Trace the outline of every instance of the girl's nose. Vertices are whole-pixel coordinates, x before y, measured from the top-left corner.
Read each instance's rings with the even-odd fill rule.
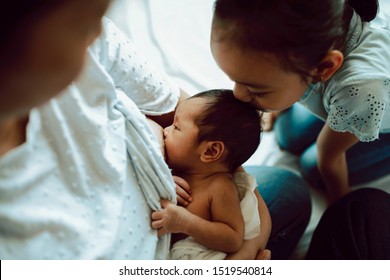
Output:
[[[233,91],[235,98],[243,102],[250,102],[252,101],[252,97],[251,96],[248,92],[247,88],[245,85],[241,85],[241,84],[236,83],[235,82]]]

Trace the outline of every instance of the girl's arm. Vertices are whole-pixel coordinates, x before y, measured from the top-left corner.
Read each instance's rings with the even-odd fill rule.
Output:
[[[346,159],[346,151],[355,144],[359,142],[359,139],[351,133],[347,132],[337,132],[331,129],[328,124],[325,124],[319,135],[317,140],[318,158],[318,167],[327,188],[328,202],[331,203],[337,200],[349,192],[348,169]]]

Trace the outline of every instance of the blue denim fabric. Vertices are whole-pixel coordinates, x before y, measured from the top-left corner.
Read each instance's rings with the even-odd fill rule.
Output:
[[[308,186],[304,180],[299,176],[292,172],[282,168],[265,166],[244,166],[245,170],[256,178],[258,186],[257,188],[268,207],[272,222],[272,229],[270,238],[266,248],[271,249],[272,259],[289,259],[292,253],[303,233],[309,221],[311,213],[311,201]]]
[[[305,108],[297,103],[295,105],[278,117],[274,127],[276,140],[281,148],[295,154],[300,156],[300,165],[302,176],[311,186],[325,187],[317,166],[317,154],[316,139],[325,122],[318,118]],[[380,134],[379,139],[371,142],[359,142],[349,149],[346,154],[349,173],[349,180],[351,186],[358,184],[366,183],[386,175],[390,173],[390,134]]]

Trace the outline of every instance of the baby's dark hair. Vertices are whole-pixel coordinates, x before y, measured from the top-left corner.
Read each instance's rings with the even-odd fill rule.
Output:
[[[244,50],[255,50],[275,55],[281,64],[286,70],[300,74],[303,80],[307,81],[310,76],[309,71],[317,67],[331,47],[343,51],[350,21],[354,9],[363,21],[370,21],[375,18],[378,10],[378,0],[372,0],[260,0],[216,0],[214,9],[213,26],[213,35],[212,40],[225,41]]]
[[[242,102],[234,98],[233,91],[222,89],[215,89],[201,92],[189,98],[203,98],[207,99],[206,106],[202,109],[202,113],[194,120],[200,131],[198,137],[198,143],[205,141],[223,141],[227,152],[226,162],[230,171],[234,171],[238,167],[248,160],[258,147],[262,130],[261,125],[261,114],[253,107],[248,103]]]

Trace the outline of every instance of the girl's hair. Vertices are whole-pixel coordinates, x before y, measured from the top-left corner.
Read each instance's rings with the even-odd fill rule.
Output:
[[[226,157],[226,162],[230,171],[234,171],[238,167],[242,165],[256,150],[260,142],[260,136],[262,131],[261,124],[261,116],[259,112],[248,103],[241,102],[235,98],[232,90],[216,89],[199,93],[189,98],[203,98],[207,99],[206,105],[202,110],[201,114],[195,119],[195,123],[199,128],[200,132],[198,136],[198,143],[205,141],[223,141],[227,152]]]
[[[30,31],[34,26],[35,22],[51,11],[67,1],[69,0],[14,0],[10,1],[7,1],[7,5],[2,8],[0,19],[0,35],[2,42],[0,45],[0,73],[5,70],[15,61],[24,50],[26,42],[29,38]]]
[[[249,49],[273,54],[287,71],[299,73],[305,81],[309,76],[309,71],[317,67],[325,56],[328,50],[332,47],[343,51],[353,9],[359,15],[363,21],[370,21],[375,18],[378,10],[378,0],[372,0],[250,0],[216,0],[214,9],[213,28],[213,40],[224,41],[237,46],[244,50]]]

